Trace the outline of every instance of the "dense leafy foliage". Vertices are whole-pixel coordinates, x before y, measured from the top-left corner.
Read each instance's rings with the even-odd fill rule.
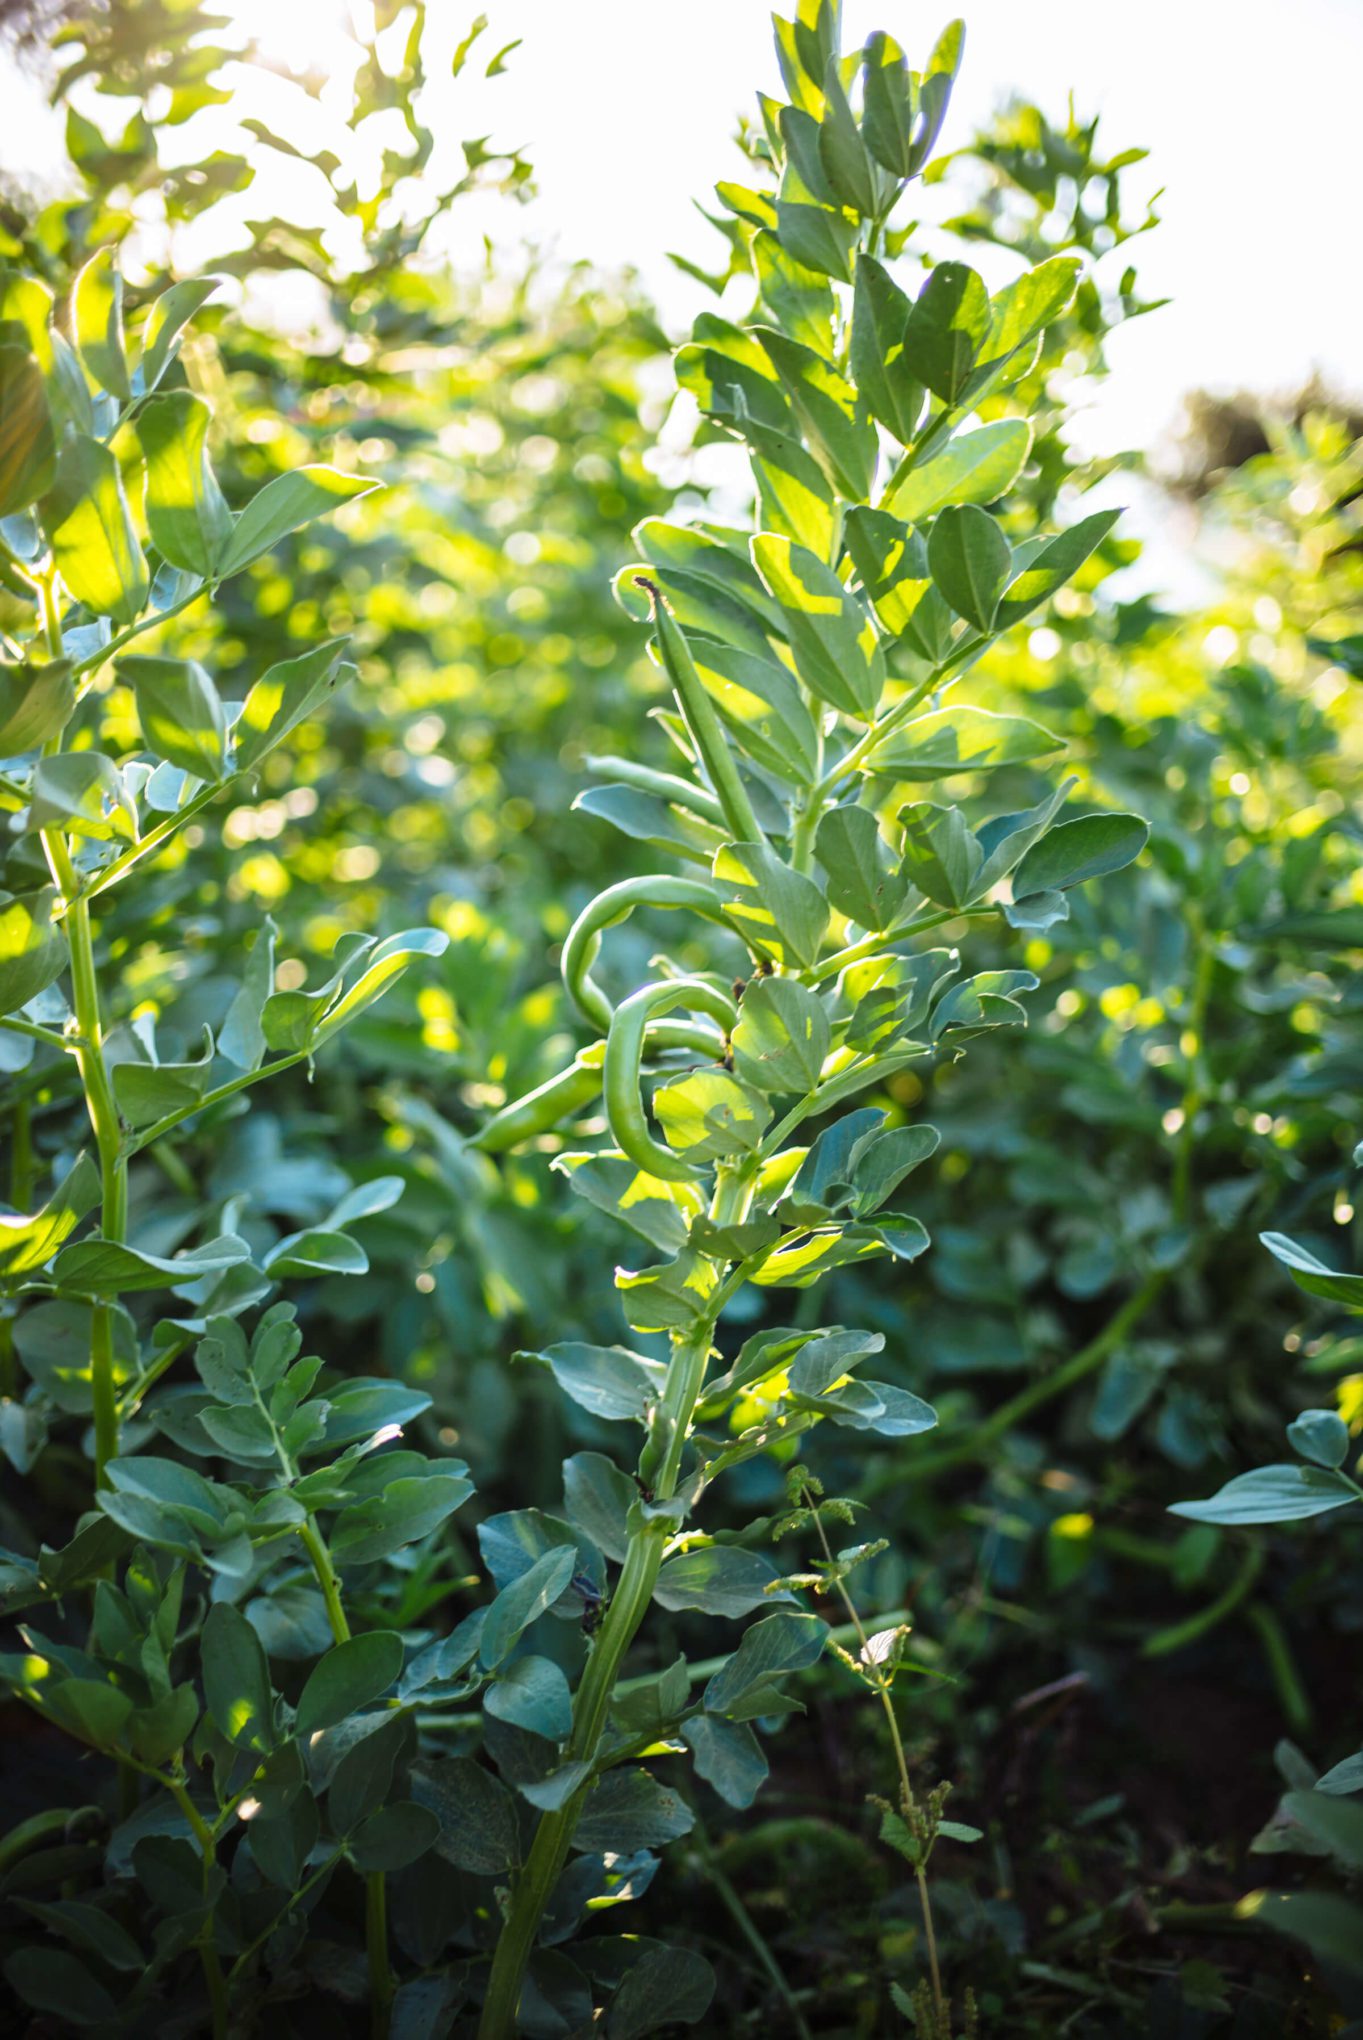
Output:
[[[1310,413],[1204,498],[1208,599],[1180,616],[1143,589],[1115,475],[1070,453],[1066,408],[1137,296],[1120,152],[1020,101],[970,146],[937,154],[963,39],[844,52],[828,0],[775,23],[782,89],[740,133],[747,172],[717,188],[721,265],[682,264],[715,297],[673,359],[636,285],[540,264],[452,271],[435,252],[466,198],[514,207],[530,166],[432,116],[434,67],[501,69],[492,39],[382,0],[345,96],[270,75],[270,118],[197,142],[254,76],[197,6],[72,8],[56,42],[72,187],[0,214],[1,1046],[4,1682],[31,1755],[0,1848],[3,1973],[16,2005],[62,2030],[295,2031],[319,1991],[333,2026],[399,2034],[699,2030],[994,2032],[1324,2032],[1358,2009],[1358,1718],[1346,1676],[1358,1547],[1356,1276],[1339,1271],[1357,1129],[1359,454],[1341,420]],[[251,202],[281,160],[306,180],[270,220]],[[953,193],[943,228],[913,225],[924,183]],[[274,316],[277,280],[307,292],[305,319]]]

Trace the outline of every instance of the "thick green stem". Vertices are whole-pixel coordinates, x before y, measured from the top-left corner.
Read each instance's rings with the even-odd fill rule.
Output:
[[[21,1096],[14,1103],[11,1126],[10,1202],[16,1211],[25,1212],[30,1209],[32,1197],[33,1156],[31,1130],[31,1100]],[[6,1305],[4,1314],[0,1316],[0,1397],[11,1398],[17,1394],[19,1385],[13,1338],[13,1318],[8,1314],[11,1306]]]
[[[339,1582],[329,1550],[314,1519],[309,1518],[298,1533],[307,1553],[322,1593],[329,1625],[337,1643],[350,1641],[351,1631],[341,1598]]]
[[[127,1168],[119,1119],[103,1049],[103,1023],[88,904],[62,828],[53,826],[39,832],[54,883],[62,896],[77,1034],[74,1050],[96,1143],[102,1186],[100,1229],[105,1240],[123,1242],[127,1227]],[[119,1422],[114,1377],[113,1305],[97,1300],[92,1308],[91,1371],[96,1486],[104,1485],[106,1464],[119,1452]],[[50,570],[33,582],[39,599],[47,648],[53,659],[63,655],[63,635],[54,573]],[[60,746],[56,738],[48,750]]]
[[[121,1127],[103,1051],[103,1022],[88,905],[80,893],[80,883],[62,831],[54,827],[41,833],[51,873],[66,902],[65,924],[78,1037],[74,1051],[96,1144],[102,1187],[100,1230],[105,1240],[124,1241],[127,1227],[127,1163],[123,1148]],[[104,1485],[106,1465],[119,1451],[119,1423],[114,1376],[113,1305],[99,1300],[92,1306],[91,1371],[97,1485]]]
[[[525,1974],[544,1912],[563,1869],[588,1790],[585,1785],[563,1807],[541,1817],[526,1863],[513,1882],[509,1907],[494,1955],[479,2031],[480,2040],[512,2040],[518,2030],[516,2016]],[[659,1524],[631,1538],[622,1570],[575,1699],[573,1732],[565,1751],[565,1762],[589,1761],[601,1735],[618,1668],[650,1604],[664,1550],[665,1526]]]
[[[824,802],[816,790],[812,790],[797,815],[791,835],[791,865],[796,871],[807,874],[812,870],[814,855],[814,841],[824,809]]]
[[[495,1950],[479,2031],[479,2040],[513,2040],[523,1982],[541,1920],[560,1875],[592,1780],[588,1778],[560,1809],[542,1815],[525,1865],[513,1880],[505,1922]],[[631,1533],[622,1569],[575,1697],[572,1731],[564,1753],[564,1763],[591,1763],[603,1732],[620,1667],[650,1605],[671,1524],[664,1518],[649,1518]],[[667,1502],[674,1493],[693,1414],[702,1387],[714,1329],[713,1316],[707,1316],[686,1336],[675,1341],[661,1408],[668,1442],[662,1465],[652,1485],[655,1499]],[[710,1213],[719,1224],[740,1220],[751,1197],[751,1170],[719,1170]]]
[[[395,1987],[388,1952],[386,1881],[382,1871],[366,1875],[366,1942],[370,1983],[370,2028],[372,2040],[388,2040]],[[329,1625],[337,1644],[351,1640],[351,1630],[341,1597],[339,1581],[331,1553],[314,1519],[310,1517],[298,1532],[311,1563],[324,1600]]]
[[[805,788],[794,815],[791,837],[791,861],[793,869],[808,874],[813,867],[815,838],[827,803],[821,787],[824,757],[824,740],[821,721],[815,720],[819,732],[813,782]],[[807,706],[811,706],[807,690],[803,690]]]
[[[214,1931],[214,1914],[210,1903],[210,1882],[216,1859],[214,1838],[194,1804],[185,1785],[177,1778],[163,1779],[193,1834],[201,1856],[204,1895],[208,1910],[198,1936],[199,1952],[210,2004],[213,2040],[225,2040],[228,2032],[229,2003]]]

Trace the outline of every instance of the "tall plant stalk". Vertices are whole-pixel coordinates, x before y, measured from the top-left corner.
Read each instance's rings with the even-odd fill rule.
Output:
[[[649,1609],[673,1524],[664,1512],[643,1519],[631,1533],[621,1571],[574,1700],[572,1730],[565,1752],[565,1763],[590,1763],[605,1729],[607,1713],[625,1658]],[[513,1879],[507,1911],[491,1969],[479,2031],[481,2040],[509,2040],[518,2030],[516,2018],[524,1977],[543,1915],[564,1866],[587,1794],[588,1782],[562,1806],[541,1816],[524,1869]],[[715,1317],[706,1315],[693,1332],[672,1341],[659,1427],[666,1439],[658,1468],[650,1466],[651,1443],[646,1443],[637,1476],[650,1500],[665,1505],[675,1494],[682,1457],[712,1348]],[[721,1170],[709,1212],[716,1225],[741,1221],[752,1188],[752,1169]]]
[[[61,922],[67,943],[75,1034],[73,1051],[81,1079],[95,1144],[101,1184],[99,1230],[104,1239],[122,1243],[127,1231],[127,1162],[120,1123],[104,1054],[104,1026],[90,912],[64,829],[54,825],[40,831],[44,853],[62,904]],[[104,1485],[107,1465],[118,1454],[120,1430],[115,1375],[113,1306],[105,1299],[91,1300],[90,1364],[96,1486]],[[51,566],[32,581],[39,601],[47,652],[53,661],[64,658],[64,645],[55,570]],[[63,739],[58,735],[46,745],[44,756],[59,756]]]
[[[1002,970],[960,982],[957,951],[925,944],[998,913],[1032,931],[1065,916],[1064,889],[1136,856],[1147,831],[1134,815],[1061,816],[1070,781],[973,828],[960,809],[901,795],[965,775],[1015,774],[1056,745],[1038,726],[945,699],[995,640],[1081,567],[1112,526],[1106,512],[1049,541],[1022,525],[1023,554],[983,503],[1004,504],[1028,457],[1033,433],[1015,394],[1077,286],[1077,261],[1049,260],[991,300],[973,271],[940,263],[911,300],[882,262],[904,245],[890,214],[934,147],[962,48],[960,23],[948,27],[918,76],[889,36],[873,35],[858,63],[840,57],[838,7],[824,0],[775,25],[788,106],[765,101],[752,167],[775,191],[720,187],[759,300],[745,326],[706,315],[676,369],[713,426],[748,444],[759,524],[747,546],[733,530],[645,523],[636,534],[643,560],[617,583],[623,605],[653,629],[652,651],[673,698],[665,719],[682,764],[667,774],[630,759],[593,761],[613,781],[593,798],[617,827],[682,856],[688,871],[612,885],[584,910],[564,941],[561,972],[570,1001],[605,1043],[485,1127],[479,1144],[490,1153],[560,1126],[602,1090],[613,1146],[560,1158],[573,1186],[673,1258],[617,1277],[630,1327],[669,1336],[667,1369],[618,1349],[549,1348],[541,1357],[589,1409],[611,1381],[619,1415],[645,1426],[621,1563],[560,1744],[552,1709],[537,1718],[559,1766],[531,1795],[541,1810],[526,1862],[508,1867],[503,1925],[486,1983],[481,2040],[512,2036],[536,1936],[593,1793],[638,1746],[612,1698],[665,1566],[699,1556],[716,1583],[688,1603],[674,1567],[666,1604],[708,1607],[727,1577],[726,1613],[765,1598],[687,1518],[712,1482],[743,1459],[794,1439],[823,1418],[907,1439],[936,1416],[905,1388],[853,1374],[883,1340],[839,1327],[760,1330],[717,1378],[706,1378],[726,1304],[741,1290],[805,1289],[831,1269],[881,1253],[912,1261],[929,1243],[918,1220],[880,1207],[937,1144],[936,1130],[849,1103],[961,1031],[1022,1023],[1029,972]],[[758,1624],[694,1704],[660,1693],[658,1730],[693,1739],[703,1773],[745,1805],[764,1766],[749,1725],[772,1679],[817,1658],[826,1634],[818,1617],[780,1613]],[[641,908],[691,916],[730,945],[709,972],[669,963],[616,1006],[593,973],[605,934]],[[917,1837],[934,2024],[949,2018],[924,1874],[939,1809],[915,1801],[887,1683],[872,1674],[897,1747],[904,1829]],[[568,1464],[566,1491],[600,1473]],[[822,1128],[809,1146],[789,1146],[811,1120]],[[747,959],[727,991],[735,940]]]
[[[395,1986],[389,1952],[386,1877],[380,1870],[365,1875],[365,1933],[370,1995],[370,2040],[386,2040],[390,2029]],[[328,1546],[314,1518],[309,1517],[298,1531],[323,1596],[329,1628],[337,1645],[350,1643],[353,1632],[344,1607],[337,1572]]]

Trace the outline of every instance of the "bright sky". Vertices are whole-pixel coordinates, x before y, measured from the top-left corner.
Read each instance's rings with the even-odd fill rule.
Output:
[[[1315,367],[1344,388],[1363,391],[1363,263],[1356,259],[1357,95],[1363,72],[1363,0],[1144,0],[1139,9],[1101,0],[964,0],[968,44],[943,144],[958,143],[1014,90],[1061,118],[1070,90],[1081,118],[1101,114],[1104,151],[1146,145],[1151,159],[1129,175],[1130,213],[1162,186],[1161,227],[1132,244],[1142,294],[1174,302],[1115,338],[1112,373],[1081,436],[1095,453],[1151,444],[1175,421],[1180,395],[1191,386],[1291,389]],[[529,232],[567,258],[638,267],[678,334],[705,301],[702,290],[666,260],[674,248],[707,265],[719,243],[692,205],[739,165],[729,140],[738,110],[751,110],[756,87],[778,90],[766,0],[483,0],[492,23],[462,79],[449,83],[447,56],[474,12],[474,0],[432,0],[434,102],[426,115],[446,146],[473,133],[524,146],[536,167],[541,195],[527,214],[456,209],[455,232],[472,262],[485,226],[507,241]],[[345,63],[346,0],[227,0],[222,9],[273,53],[295,62]],[[898,0],[844,0],[848,46],[879,25],[897,34],[917,64],[946,16]],[[38,162],[51,155],[52,132],[36,105],[15,161]],[[483,80],[488,55],[519,36],[504,76]],[[294,203],[282,159],[262,152],[280,182],[270,208]],[[242,210],[259,217],[263,194],[259,177]],[[264,101],[257,110],[280,126],[290,117]]]
[[[1363,75],[1363,0],[1028,0],[955,0],[967,20],[966,53],[943,143],[958,143],[1015,90],[1061,119],[1071,90],[1081,119],[1100,113],[1105,150],[1147,146],[1151,160],[1131,174],[1132,202],[1164,186],[1160,228],[1132,245],[1143,295],[1175,302],[1118,337],[1094,448],[1148,443],[1172,421],[1181,393],[1195,384],[1272,389],[1295,385],[1316,365],[1343,385],[1363,390],[1363,262],[1357,258],[1358,92]],[[544,193],[536,215],[567,252],[636,263],[679,325],[698,307],[701,293],[665,262],[669,248],[708,262],[716,239],[690,206],[734,165],[727,141],[738,108],[751,109],[754,87],[779,91],[764,0],[490,0],[496,42],[525,37],[496,86],[497,132],[527,142]],[[846,44],[888,27],[920,64],[953,2],[931,10],[899,0],[845,0]]]

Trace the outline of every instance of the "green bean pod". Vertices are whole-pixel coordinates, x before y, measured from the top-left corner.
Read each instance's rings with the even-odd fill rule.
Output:
[[[737,1021],[737,1009],[733,1000],[703,979],[685,978],[647,986],[621,1003],[612,1018],[606,1044],[603,1078],[604,1099],[612,1133],[619,1149],[649,1175],[667,1181],[697,1182],[699,1173],[655,1139],[650,1132],[641,1089],[641,1065],[650,1018],[683,1003],[714,1018],[728,1031]]]
[[[733,926],[713,889],[701,880],[659,875],[622,881],[597,895],[577,918],[564,943],[560,969],[565,990],[584,1017],[604,1033],[611,1026],[612,1008],[607,996],[590,976],[605,930],[626,920],[636,907],[688,909],[733,933]]]
[[[736,841],[762,843],[765,839],[713,704],[703,685],[683,635],[654,584],[642,575],[637,580],[651,598],[660,657],[665,671],[674,688],[680,711]]]
[[[602,1084],[603,1044],[596,1042],[581,1050],[571,1065],[534,1090],[503,1107],[468,1141],[470,1146],[486,1153],[498,1153],[556,1127],[593,1102],[599,1096]]]

